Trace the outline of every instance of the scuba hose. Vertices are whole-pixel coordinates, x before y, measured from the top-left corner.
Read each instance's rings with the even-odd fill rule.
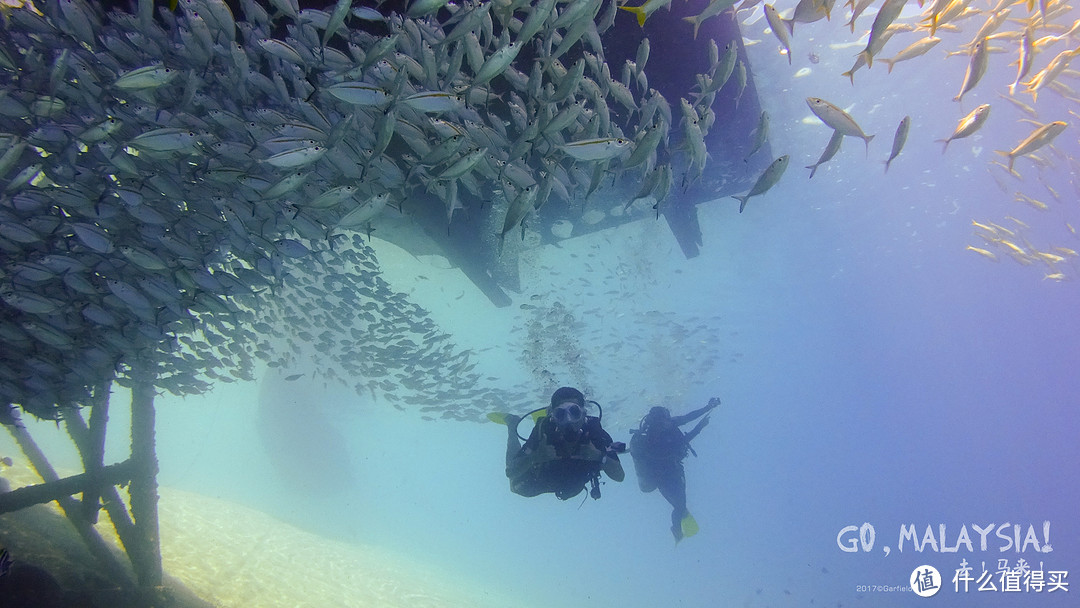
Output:
[[[542,407],[533,410],[527,413],[523,416],[517,420],[517,421],[514,425],[514,431],[518,438],[523,442],[527,441],[527,438],[521,436],[518,430],[518,425],[519,427],[521,421],[532,416],[537,413],[547,409],[547,407]]]

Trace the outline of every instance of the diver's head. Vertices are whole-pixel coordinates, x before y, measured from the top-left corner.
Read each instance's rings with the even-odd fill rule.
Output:
[[[547,415],[561,428],[581,429],[585,421],[585,402],[584,395],[576,389],[569,387],[561,387],[553,393]]]
[[[671,420],[670,412],[666,407],[656,406],[651,408],[644,418],[642,428],[661,428],[670,424]]]

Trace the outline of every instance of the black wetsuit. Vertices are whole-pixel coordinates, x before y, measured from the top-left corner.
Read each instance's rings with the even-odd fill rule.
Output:
[[[599,418],[588,416],[580,432],[569,431],[574,435],[564,435],[553,421],[546,417],[540,419],[508,468],[512,492],[529,498],[549,491],[564,501],[579,494],[591,480],[597,477],[602,469],[604,455],[613,442],[612,438],[601,426]]]
[[[683,461],[690,450],[689,442],[704,426],[700,423],[689,433],[684,433],[679,427],[707,413],[712,408],[707,406],[684,415],[671,417],[662,423],[650,424],[648,415],[631,439],[630,449],[640,489],[647,493],[657,489],[672,506],[672,532],[681,539],[681,520],[687,515],[685,477]]]

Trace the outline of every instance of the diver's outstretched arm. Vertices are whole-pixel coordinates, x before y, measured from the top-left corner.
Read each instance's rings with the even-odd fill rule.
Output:
[[[672,417],[672,421],[676,426],[680,426],[698,418],[703,415],[716,408],[721,402],[719,398],[714,397],[709,400],[706,406],[680,416],[676,416]]]
[[[705,417],[690,431],[684,435],[684,441],[688,443],[693,440],[700,431],[708,424],[709,418]]]

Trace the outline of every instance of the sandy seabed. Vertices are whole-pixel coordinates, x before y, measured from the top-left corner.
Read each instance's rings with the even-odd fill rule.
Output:
[[[465,588],[404,558],[388,555],[383,550],[334,541],[296,528],[251,508],[178,490],[162,489],[160,504],[163,568],[200,597],[222,607],[296,606],[344,606],[429,608],[507,606],[512,604],[474,588]]]
[[[163,487],[159,489],[159,514],[163,568],[167,575],[206,602],[219,607],[277,607],[438,608],[506,608],[519,604],[510,598],[457,582],[427,566],[383,549],[340,542],[298,529],[250,507],[189,492]],[[93,561],[70,524],[61,515],[55,502],[0,516],[0,545],[7,547],[16,561],[21,559],[50,571],[67,588],[78,587],[97,577],[85,570],[93,569]],[[17,463],[2,474],[14,487],[41,482],[29,469]],[[96,527],[107,542],[120,547],[110,521],[103,511]]]

